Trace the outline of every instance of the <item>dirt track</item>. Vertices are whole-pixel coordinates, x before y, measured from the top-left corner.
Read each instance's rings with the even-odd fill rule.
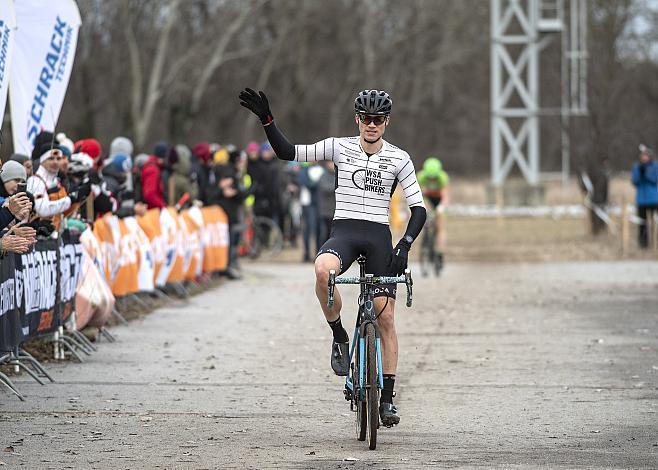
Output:
[[[3,441],[0,459],[9,468],[196,468],[496,468],[658,468],[658,262],[594,262],[530,264],[451,264],[439,281],[416,278],[415,307],[397,309],[401,356],[397,389],[402,422],[396,429],[381,431],[379,448],[373,452],[354,438],[354,418],[342,396],[342,382],[329,370],[329,332],[313,297],[311,265],[253,265],[246,268],[246,279],[216,289],[113,330],[120,342],[100,345],[100,351],[83,364],[49,365],[58,383],[42,387],[22,377],[16,383],[29,399],[24,403],[0,391],[0,426]],[[353,322],[352,301],[346,300],[345,323]]]

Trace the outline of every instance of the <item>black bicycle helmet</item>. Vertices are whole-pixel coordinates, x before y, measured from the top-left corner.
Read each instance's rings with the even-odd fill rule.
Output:
[[[356,97],[354,106],[356,113],[375,115],[390,115],[392,107],[392,101],[388,93],[384,91],[374,90],[363,90]]]

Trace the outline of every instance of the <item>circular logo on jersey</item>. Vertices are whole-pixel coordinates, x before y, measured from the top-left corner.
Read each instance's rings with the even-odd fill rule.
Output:
[[[353,184],[359,189],[363,190],[365,187],[365,180],[366,174],[365,169],[360,169],[353,172],[352,177]]]

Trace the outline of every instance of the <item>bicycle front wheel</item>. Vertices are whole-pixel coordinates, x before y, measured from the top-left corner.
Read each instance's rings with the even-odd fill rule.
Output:
[[[267,258],[271,258],[275,256],[281,251],[283,244],[283,236],[281,230],[273,220],[266,217],[256,216],[253,221],[254,240],[254,244],[257,245],[257,253]]]
[[[364,374],[366,378],[366,391],[367,425],[367,429],[369,449],[373,451],[376,447],[377,437],[377,432],[379,425],[379,396],[376,343],[376,337],[374,325],[368,322],[365,329],[366,343],[366,374]]]
[[[360,441],[365,441],[367,432],[368,423],[367,419],[368,411],[366,405],[364,394],[364,383],[361,383],[359,377],[361,355],[359,345],[362,338],[357,338],[357,346],[355,349],[355,356],[352,381],[354,388],[353,396],[356,406],[356,427],[357,439]],[[364,375],[364,382],[365,380],[365,373]]]

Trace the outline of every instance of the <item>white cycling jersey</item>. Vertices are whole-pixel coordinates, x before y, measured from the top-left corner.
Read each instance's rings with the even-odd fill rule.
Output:
[[[332,137],[310,145],[295,145],[295,160],[299,162],[315,162],[323,160],[331,160],[336,164],[337,186],[335,191],[336,203],[334,219],[350,219],[370,221],[388,225],[390,201],[395,184],[399,184],[402,188],[409,207],[424,206],[421,190],[417,181],[413,164],[408,153],[383,140],[381,149],[375,154],[368,156],[361,147],[359,136],[336,138]]]

